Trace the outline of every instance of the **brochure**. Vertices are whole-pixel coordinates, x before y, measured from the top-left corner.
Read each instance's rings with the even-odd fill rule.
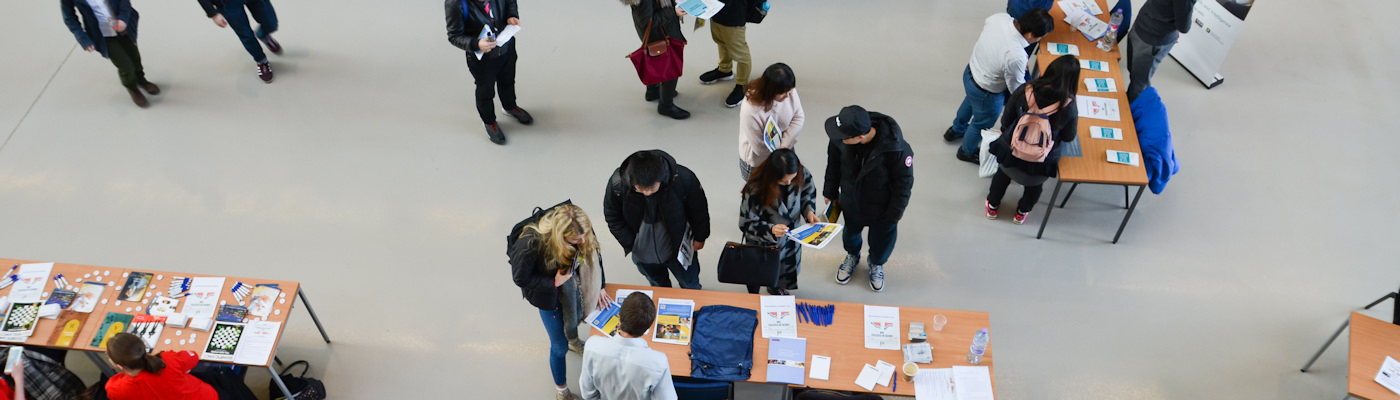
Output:
[[[0,341],[11,342],[24,342],[31,336],[39,319],[38,315],[40,303],[34,302],[32,303],[11,303],[8,309],[4,320],[3,327],[0,327]]]
[[[828,244],[835,241],[839,241],[838,235],[844,226],[832,223],[817,223],[815,224],[804,225],[789,231],[786,236],[789,238],[797,241],[804,246],[821,249]]]
[[[772,116],[769,116],[764,126],[764,132],[763,136],[765,145],[769,152],[775,151],[780,147],[782,139],[782,133]]]
[[[124,332],[133,319],[132,315],[108,312],[94,337],[90,345],[105,349],[108,339],[118,333]]]
[[[768,350],[767,375],[767,382],[774,383],[781,383],[797,385],[804,385],[805,379],[806,339],[800,338],[780,338],[776,337],[770,339]]]
[[[1138,166],[1140,157],[1138,153],[1111,150],[1107,150],[1107,161],[1114,163],[1134,166]]]
[[[95,282],[83,282],[75,298],[72,307],[73,310],[81,313],[88,313],[92,312],[99,301],[106,287],[106,284]]]
[[[1079,60],[1081,68],[1091,70],[1103,72],[1109,72],[1109,66],[1106,62],[1094,60],[1088,60],[1082,59]]]
[[[767,338],[783,337],[788,338],[797,338],[797,322],[795,296],[760,296],[760,314],[762,337]]]
[[[1393,392],[1400,395],[1400,363],[1391,357],[1387,356],[1374,380]]]
[[[1050,53],[1050,54],[1059,56],[1068,54],[1071,55],[1079,56],[1079,51],[1077,46],[1072,44],[1068,44],[1049,42],[1047,44],[1047,49]]]
[[[21,264],[15,274],[13,284],[8,296],[10,301],[16,303],[33,303],[40,302],[43,290],[46,285],[54,263]]]
[[[138,272],[131,272],[128,276],[128,278],[119,295],[117,300],[128,301],[141,301],[155,274]]]
[[[1096,139],[1123,140],[1123,130],[1119,128],[1114,128],[1095,126],[1090,126],[1090,138]]]
[[[73,302],[76,297],[76,292],[57,288],[52,291],[45,304],[57,304],[62,309],[66,309]]]
[[[690,340],[694,305],[694,300],[660,298],[657,310],[657,316],[653,338],[653,342],[688,345]]]
[[[1118,100],[1113,98],[1096,97],[1094,96],[1081,95],[1076,97],[1079,117],[1084,118],[1092,118],[1113,121],[1120,121],[1121,117]]]
[[[210,332],[210,338],[200,358],[202,360],[229,362],[233,362],[245,325],[240,323],[220,322],[216,322]]]
[[[167,316],[177,314],[177,308],[179,303],[179,299],[172,298],[158,295],[150,302],[146,312],[151,315],[162,316]]]
[[[49,345],[61,347],[67,347],[72,345],[86,320],[90,314],[69,310],[63,310],[60,313],[55,324],[54,332],[50,337],[48,343]]]
[[[620,313],[620,302],[609,303],[609,307],[605,309],[596,309],[588,315],[586,319],[589,325],[609,336],[614,336],[620,324],[619,311]]]
[[[1085,79],[1085,86],[1089,92],[1118,92],[1114,78],[1091,78],[1089,79]]]
[[[154,349],[165,325],[166,317],[149,315],[136,315],[132,320],[127,332],[135,335],[141,338],[148,349]]]
[[[716,0],[685,0],[676,5],[690,15],[703,19],[710,19],[720,11],[726,5]]]
[[[189,286],[189,292],[181,312],[191,319],[201,318],[214,319],[217,309],[221,292],[225,282],[225,277],[193,277]]]
[[[900,350],[899,313],[899,307],[864,305],[864,325],[865,349]]]
[[[266,318],[271,312],[276,300],[281,292],[278,287],[267,285],[259,285],[254,288],[249,296],[250,300],[247,307],[249,315]]]
[[[1109,31],[1109,25],[1096,17],[1080,10],[1066,13],[1065,22],[1074,27],[1079,31],[1090,41],[1095,41],[1103,37]]]

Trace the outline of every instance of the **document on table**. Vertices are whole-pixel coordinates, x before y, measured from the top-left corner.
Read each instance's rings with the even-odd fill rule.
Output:
[[[1121,115],[1118,99],[1081,95],[1076,97],[1077,106],[1080,118],[1092,118],[1113,121],[1121,121]]]
[[[899,313],[899,307],[892,307],[864,305],[864,317],[865,349],[900,350]]]
[[[629,294],[633,293],[642,293],[653,299],[655,302],[655,298],[651,290],[639,290],[623,289],[619,289],[615,292],[614,301],[618,304],[622,304]]]
[[[783,383],[797,385],[804,385],[804,363],[806,356],[806,339],[800,338],[775,338],[770,339],[769,345],[767,369],[767,381],[771,383]]]
[[[876,368],[879,373],[877,380],[878,385],[889,387],[896,367],[892,364],[882,360],[878,360]]]
[[[1112,150],[1107,150],[1107,160],[1111,163],[1123,164],[1127,165],[1136,166],[1140,165],[1140,155],[1136,153]]]
[[[868,364],[864,364],[863,368],[854,383],[867,391],[873,391],[878,379],[879,371],[875,367]]]
[[[1088,40],[1093,41],[1100,39],[1108,32],[1109,25],[1096,17],[1080,10],[1066,13],[1065,22],[1074,27],[1084,35]]]
[[[1047,50],[1053,55],[1059,56],[1068,54],[1077,56],[1080,54],[1077,45],[1049,42],[1047,45]]]
[[[828,380],[831,363],[831,358],[826,356],[816,355],[812,355],[810,376],[808,378],[820,380]]]
[[[1115,79],[1111,78],[1092,78],[1088,79],[1085,79],[1085,85],[1089,92],[1115,92],[1117,91]]]
[[[1102,9],[1098,6],[1096,1],[1090,0],[1063,0],[1056,3],[1066,14],[1069,14],[1073,11],[1078,11],[1085,12],[1092,15],[1099,15],[1103,13]]]
[[[9,302],[14,303],[32,303],[41,301],[43,290],[48,281],[48,277],[52,271],[53,263],[21,264],[17,270],[14,283],[9,294]]]
[[[1090,126],[1090,138],[1096,139],[1123,140],[1123,133],[1122,129],[1096,126]]]
[[[1388,355],[1382,365],[1380,370],[1374,380],[1393,392],[1400,395],[1400,363]]]
[[[189,293],[181,312],[191,319],[200,318],[214,319],[215,314],[218,307],[219,297],[225,282],[225,277],[193,277],[190,282]]]
[[[716,0],[685,0],[677,5],[688,14],[703,19],[710,19],[726,5]]]
[[[915,392],[915,400],[957,400],[952,384],[952,368],[941,368],[939,369],[920,369],[914,378]]]
[[[238,364],[253,365],[263,365],[267,363],[275,347],[278,332],[282,322],[266,321],[253,321],[246,324],[239,340],[237,349],[234,355],[233,362]]]
[[[692,332],[693,311],[695,307],[695,301],[687,299],[674,299],[663,298],[658,299],[657,316],[655,325],[656,331],[652,338],[654,343],[668,343],[682,345],[688,345],[690,341]]]
[[[952,366],[952,380],[957,400],[994,400],[989,368],[985,366]]]
[[[787,338],[797,338],[797,323],[795,296],[760,296],[762,338],[769,338],[780,337]]]
[[[1078,61],[1080,62],[1081,69],[1086,69],[1103,72],[1109,72],[1109,67],[1107,63],[1102,61],[1092,60],[1086,60],[1082,59]]]

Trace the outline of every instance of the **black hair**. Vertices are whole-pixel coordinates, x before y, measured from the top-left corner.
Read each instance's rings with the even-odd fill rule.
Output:
[[[656,309],[651,298],[644,293],[638,292],[633,292],[622,301],[621,308],[619,312],[619,329],[634,337],[643,337],[646,333],[655,318]]]
[[[1025,34],[1029,33],[1033,37],[1043,37],[1054,30],[1054,19],[1043,9],[1037,7],[1027,11],[1015,19],[1020,33]]]
[[[752,81],[746,86],[745,93],[750,103],[769,109],[776,97],[793,89],[796,85],[794,73],[789,66],[784,63],[775,63],[766,68],[760,77]]]
[[[1057,58],[1048,65],[1042,75],[1030,82],[1029,86],[1033,88],[1038,108],[1045,108],[1055,103],[1062,102],[1076,95],[1079,86],[1080,68],[1078,59],[1072,55],[1065,55]]]
[[[629,156],[624,176],[630,184],[646,188],[657,184],[667,180],[669,173],[665,160],[659,155],[652,151],[639,151]]]
[[[774,206],[779,202],[780,191],[778,182],[785,176],[789,174],[798,174],[790,184],[799,189],[805,183],[801,172],[803,168],[796,154],[792,149],[780,148],[771,153],[767,159],[754,168],[748,180],[742,189],[742,193],[751,196],[759,205]]]

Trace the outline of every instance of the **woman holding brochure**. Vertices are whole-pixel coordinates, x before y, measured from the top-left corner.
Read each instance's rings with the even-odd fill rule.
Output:
[[[778,148],[793,149],[796,143],[797,137],[804,124],[805,116],[795,85],[795,77],[790,67],[783,63],[777,63],[768,67],[760,77],[750,82],[746,87],[746,101],[742,102],[740,112],[739,153],[741,177],[747,181],[754,166],[764,161],[772,151]],[[766,134],[769,129],[769,121],[773,122],[773,128],[778,135],[775,147],[771,147]]]
[[[1044,182],[1058,174],[1058,163],[1063,143],[1074,141],[1076,137],[1078,113],[1075,98],[1079,84],[1080,68],[1078,59],[1070,54],[1058,58],[1049,64],[1043,75],[1010,92],[1001,120],[1002,134],[988,146],[989,153],[995,156],[999,166],[998,171],[992,179],[988,197],[984,203],[987,219],[997,219],[998,208],[1009,184],[1013,181],[1025,186],[1013,222],[1021,225],[1041,195]],[[1048,154],[1040,161],[1027,160],[1020,144],[1013,143],[1022,132],[1017,126],[1040,119],[1048,123],[1053,142]],[[1024,142],[1034,143],[1036,139],[1028,139]]]
[[[777,287],[768,287],[768,293],[775,295],[788,295],[790,290],[796,290],[801,258],[801,243],[786,236],[789,230],[803,223],[818,223],[815,211],[816,185],[809,170],[802,165],[795,152],[785,147],[774,151],[756,167],[743,188],[740,206],[739,226],[745,244],[778,245],[780,270]],[[748,285],[749,293],[758,293],[759,285]]]
[[[578,318],[588,314],[565,317],[564,306],[570,302],[562,293],[560,288],[577,275],[578,297],[590,310],[593,305],[604,309],[612,304],[612,300],[603,290],[603,272],[599,254],[599,245],[588,217],[581,208],[571,204],[563,204],[544,212],[538,221],[525,226],[509,252],[514,283],[521,288],[523,297],[538,309],[550,341],[550,366],[558,400],[574,400],[579,398],[567,388],[565,354],[570,350],[564,327],[578,325],[566,323],[565,319]]]

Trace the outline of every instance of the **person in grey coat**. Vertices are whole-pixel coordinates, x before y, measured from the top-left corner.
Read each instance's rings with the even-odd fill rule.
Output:
[[[640,40],[647,41],[657,41],[666,38],[672,38],[685,41],[681,26],[681,17],[686,14],[674,4],[674,0],[619,0],[624,4],[631,7],[633,22]],[[659,100],[658,113],[678,120],[689,118],[689,112],[674,105],[674,100],[678,78],[663,83],[647,86],[645,97],[646,101],[654,101]],[[649,36],[647,30],[650,22],[651,29]]]
[[[780,269],[777,287],[768,287],[768,293],[774,295],[789,295],[788,291],[798,289],[797,280],[800,268],[802,246],[798,241],[786,236],[788,231],[799,226],[819,222],[815,212],[816,184],[810,171],[803,166],[793,150],[780,147],[754,169],[742,191],[739,222],[745,244],[770,245],[779,245],[779,261]],[[759,285],[748,285],[749,293],[758,293]]]

